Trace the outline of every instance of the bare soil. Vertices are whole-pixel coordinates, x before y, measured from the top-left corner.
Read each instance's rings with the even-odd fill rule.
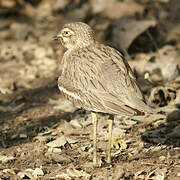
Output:
[[[111,9],[107,7],[103,9],[102,4],[93,4],[89,1],[62,1],[60,5],[52,5],[59,1],[54,0],[52,4],[48,1],[11,1],[7,2],[2,0],[0,6],[0,23],[0,91],[0,179],[62,179],[125,180],[137,179],[156,180],[180,180],[180,174],[180,75],[180,39],[177,32],[179,27],[176,8],[177,0],[173,2],[160,0],[155,3],[150,1],[133,1],[132,12],[128,8],[128,1],[112,1]],[[157,114],[138,117],[117,117],[114,123],[113,132],[112,164],[106,164],[106,157],[108,126],[106,115],[98,114],[98,154],[100,167],[94,168],[92,164],[92,129],[91,114],[82,109],[78,109],[63,98],[57,87],[57,79],[61,72],[60,61],[64,51],[59,43],[53,42],[52,38],[58,31],[64,22],[81,20],[89,24],[95,29],[97,40],[110,44],[118,49],[123,46],[123,42],[113,40],[118,38],[122,30],[112,29],[124,24],[119,20],[126,15],[131,16],[135,19],[131,21],[141,28],[142,33],[138,34],[137,29],[133,31],[132,39],[128,39],[128,43],[125,48],[130,54],[129,62],[135,73],[149,105],[155,108]],[[124,9],[123,15],[113,10],[120,2]],[[146,22],[151,18],[156,21],[154,29],[150,26],[155,22]],[[140,25],[138,19],[144,20]],[[125,34],[129,37],[128,30]]]

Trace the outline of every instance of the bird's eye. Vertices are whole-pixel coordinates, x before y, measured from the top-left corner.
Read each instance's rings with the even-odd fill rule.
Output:
[[[70,36],[70,32],[68,31],[64,31],[63,35],[64,33],[64,36]]]

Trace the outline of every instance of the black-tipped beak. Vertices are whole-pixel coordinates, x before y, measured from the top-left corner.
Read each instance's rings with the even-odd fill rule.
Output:
[[[57,35],[55,35],[54,37],[53,35],[53,40],[57,40],[56,41],[59,39]]]
[[[63,35],[59,34],[55,36],[53,36],[53,40],[59,40],[59,39],[63,37],[61,36]]]

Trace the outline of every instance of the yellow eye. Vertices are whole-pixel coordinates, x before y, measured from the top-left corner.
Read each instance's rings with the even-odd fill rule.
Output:
[[[63,35],[67,37],[71,35],[70,31],[65,31],[64,30]]]

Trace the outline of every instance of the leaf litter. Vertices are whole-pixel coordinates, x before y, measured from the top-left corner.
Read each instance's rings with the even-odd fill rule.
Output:
[[[179,17],[178,9],[179,5],[178,0],[144,1],[127,0],[121,1],[114,0],[103,3],[95,1],[68,1],[64,0],[42,1],[9,1],[3,0],[0,4],[1,15],[0,32],[0,115],[0,178],[7,179],[29,178],[34,179],[112,179],[151,179],[158,180],[179,178],[179,155],[180,151],[179,134],[179,123],[180,77],[179,71],[180,67],[180,55],[179,51],[180,43],[178,33],[179,26],[177,21]],[[57,79],[61,72],[59,65],[64,50],[52,40],[53,35],[57,34],[60,28],[65,23],[76,19],[87,22],[94,28],[96,38],[117,48],[124,48],[129,53],[129,62],[136,75],[144,94],[149,104],[156,108],[157,114],[147,116],[119,117],[114,122],[113,137],[114,145],[112,149],[112,165],[108,167],[106,163],[107,139],[107,115],[98,115],[98,160],[101,168],[92,168],[92,124],[90,114],[74,107],[63,98],[57,87]],[[16,19],[11,15],[17,14]]]

